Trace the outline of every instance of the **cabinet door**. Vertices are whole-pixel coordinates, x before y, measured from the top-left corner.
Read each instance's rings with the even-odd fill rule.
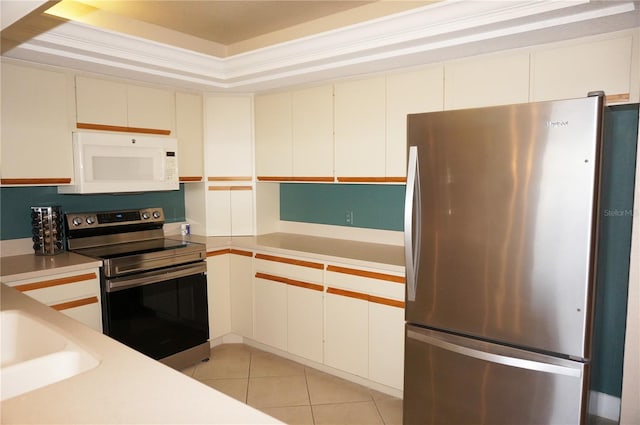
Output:
[[[100,124],[117,126],[128,127],[127,108],[127,85],[123,83],[84,77],[80,76],[76,76],[76,104],[77,113],[76,117],[78,123]]]
[[[406,140],[407,114],[437,111],[442,110],[444,102],[443,98],[444,92],[443,65],[435,66],[415,71],[388,75],[386,85],[386,117],[387,121],[386,144],[386,177],[406,177],[406,157],[407,145]]]
[[[229,258],[230,262],[230,285],[231,307],[231,328],[234,333],[247,338],[253,338],[254,334],[253,325],[253,279],[252,252],[237,250],[232,250]]]
[[[287,351],[287,285],[283,283],[256,277],[254,281],[255,307],[254,311],[255,323],[255,339],[270,346],[278,348]]]
[[[321,286],[319,290],[289,285],[287,287],[287,335],[288,351],[293,354],[321,363],[323,360],[323,292]]]
[[[261,177],[292,177],[292,113],[291,92],[284,92],[255,96],[255,136],[256,158],[256,176]]]
[[[330,287],[325,296],[325,333],[324,360],[326,365],[363,377],[368,377],[368,301],[348,296],[331,293]]]
[[[335,171],[338,181],[348,181],[352,178],[384,178],[385,174],[386,151],[385,100],[385,77],[376,77],[363,80],[351,81],[339,83],[334,86],[335,103]]]
[[[231,330],[231,306],[230,283],[230,264],[229,255],[226,250],[219,253],[207,253],[207,287],[209,318],[209,328],[211,340],[229,333]]]
[[[532,60],[531,97],[533,101],[540,101],[581,97],[585,97],[589,91],[604,90],[610,101],[637,101],[637,94],[635,99],[630,99],[631,85],[631,78],[638,78],[637,69],[635,74],[632,73],[632,54],[633,50],[632,36],[598,41],[576,45],[572,45],[546,49],[532,52]]]
[[[57,72],[3,63],[1,75],[2,104],[1,113],[1,130],[2,184],[47,184],[70,183],[73,173],[71,133],[73,128],[73,83],[72,76]],[[12,181],[8,179],[27,179],[30,181]]]
[[[241,177],[253,177],[253,136],[252,99],[247,96],[208,96],[205,101],[205,130],[206,170],[208,176]]]
[[[198,181],[202,181],[204,174],[204,164],[203,160],[204,156],[203,133],[203,104],[202,96],[197,94],[177,92],[175,95],[176,111],[176,136],[178,141],[179,163],[179,174],[181,182]]]
[[[369,379],[400,390],[403,388],[404,358],[404,307],[374,302],[369,302]]]
[[[231,236],[231,192],[229,187],[209,186],[206,195],[206,222],[207,236]]]
[[[529,53],[524,53],[501,54],[484,56],[447,63],[444,67],[444,106],[446,110],[518,103],[523,103],[529,101]]]
[[[334,146],[333,131],[334,127],[333,92],[333,85],[326,85],[292,92],[292,125],[293,151],[292,155],[293,175],[301,180],[319,178],[323,181],[333,181],[334,173]]]
[[[159,129],[168,130],[173,133],[175,129],[175,96],[173,92],[169,90],[156,88],[132,85],[127,85],[127,118],[129,127],[151,129]]]
[[[232,186],[230,192],[230,204],[231,236],[246,236],[254,234],[254,194],[251,186]]]

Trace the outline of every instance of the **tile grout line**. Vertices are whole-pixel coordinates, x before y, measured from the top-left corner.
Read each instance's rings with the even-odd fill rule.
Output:
[[[307,376],[307,369],[308,368],[304,367],[305,385],[307,390],[307,394],[309,399],[309,405],[313,424],[315,425],[316,422],[313,409],[313,406],[310,394],[308,377]]]

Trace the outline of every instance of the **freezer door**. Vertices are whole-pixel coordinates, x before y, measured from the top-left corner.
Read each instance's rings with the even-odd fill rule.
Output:
[[[602,97],[410,115],[408,119],[409,166],[405,223],[407,258],[407,321],[430,327],[580,358],[588,358],[595,251]]]
[[[485,424],[489,425],[544,424],[584,424],[584,389],[586,367],[584,363],[576,362],[418,328],[408,325],[406,334],[404,400],[403,421],[405,425]]]

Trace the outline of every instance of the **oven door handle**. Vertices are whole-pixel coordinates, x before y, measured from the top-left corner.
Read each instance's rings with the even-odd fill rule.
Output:
[[[196,263],[147,272],[118,278],[108,279],[105,282],[105,286],[106,292],[113,292],[133,287],[148,285],[168,280],[197,274],[206,273],[206,262]]]

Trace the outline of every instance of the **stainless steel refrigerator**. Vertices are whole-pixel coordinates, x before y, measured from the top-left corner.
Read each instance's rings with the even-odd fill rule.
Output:
[[[408,172],[405,210],[406,288],[406,320],[404,400],[404,424],[578,424],[586,421],[595,270],[602,120],[604,96],[600,93],[586,98],[408,115]]]

